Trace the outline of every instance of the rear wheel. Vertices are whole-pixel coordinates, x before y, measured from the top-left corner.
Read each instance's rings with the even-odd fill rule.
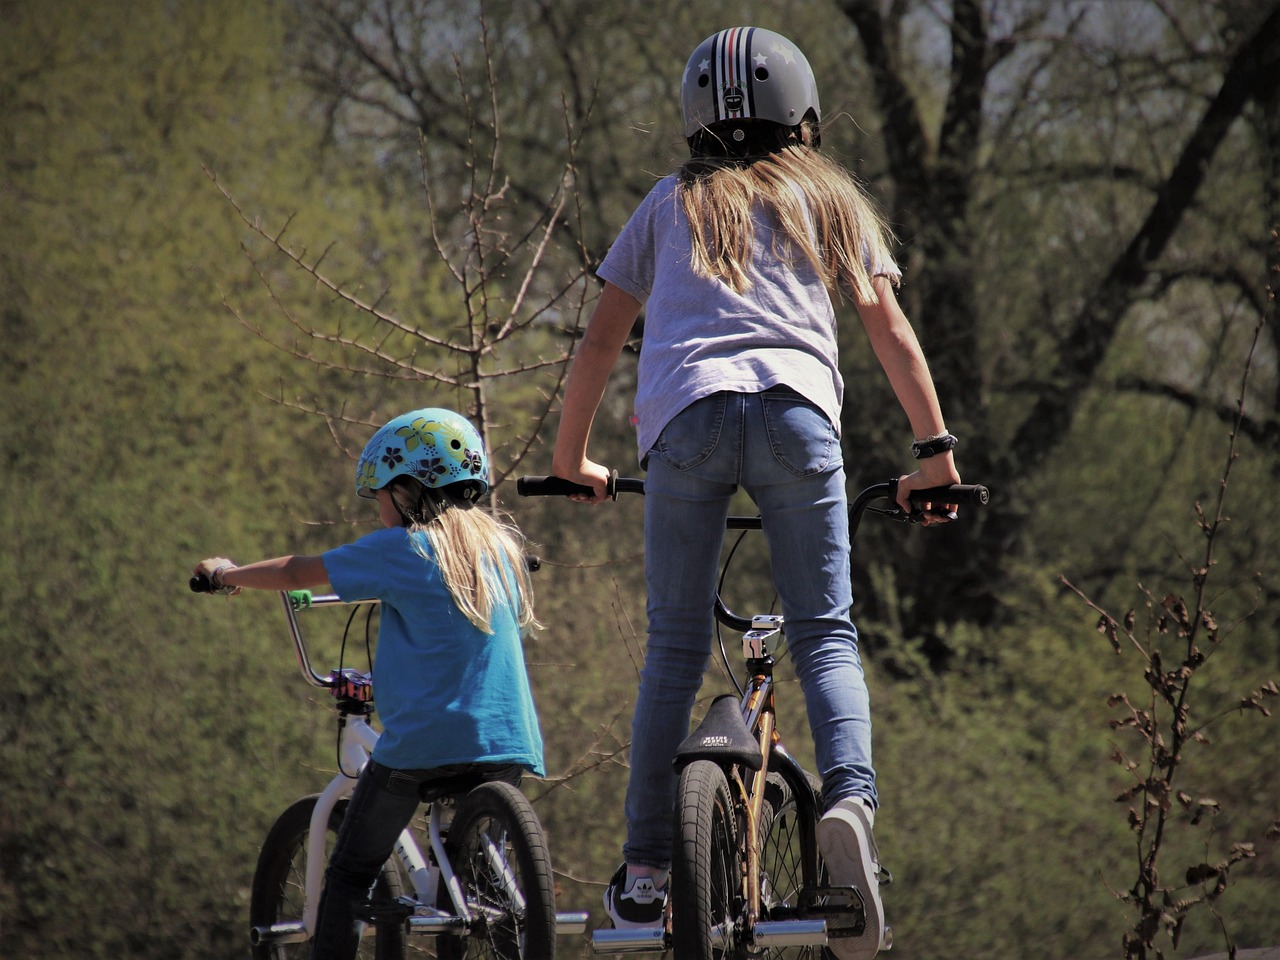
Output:
[[[467,937],[441,936],[437,947],[440,960],[491,958],[503,960],[553,960],[556,951],[554,878],[544,831],[530,802],[515,786],[497,781],[480,785],[458,801],[457,811],[449,828],[445,849],[476,922]],[[448,893],[442,889],[438,903],[448,904]]]
[[[319,796],[309,796],[296,801],[274,823],[261,849],[251,889],[250,912],[250,929],[302,920],[305,903],[305,878],[311,818]],[[391,926],[380,930],[367,929],[361,940],[359,956],[371,960],[402,960],[405,954],[405,932],[403,926]],[[311,939],[303,943],[274,944],[266,943],[252,946],[254,960],[302,960],[311,956]],[[396,900],[403,892],[403,883],[396,863],[388,861],[375,885],[370,899],[375,905]],[[326,862],[336,839],[346,807],[345,799],[336,804],[328,819],[325,852]]]
[[[675,814],[676,843],[673,852],[671,884],[673,953],[682,960],[716,960],[734,956],[742,904],[741,887],[742,867],[738,844],[738,827],[728,783],[719,765],[703,760],[690,763],[680,775]]]

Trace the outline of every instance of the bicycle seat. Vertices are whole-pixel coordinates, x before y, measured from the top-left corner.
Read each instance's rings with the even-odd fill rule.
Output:
[[[761,769],[763,762],[759,746],[742,719],[737,699],[729,693],[714,699],[702,723],[678,747],[672,764],[678,773],[695,760],[706,759],[719,763],[741,764],[753,770]]]
[[[455,773],[451,773],[425,781],[419,787],[420,800],[425,803],[431,803],[445,797],[465,795],[482,784],[495,781],[502,781],[518,786],[523,771],[519,765],[507,764],[475,764],[465,765]]]

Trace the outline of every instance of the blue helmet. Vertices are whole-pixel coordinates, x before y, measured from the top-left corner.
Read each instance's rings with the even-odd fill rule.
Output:
[[[443,408],[427,408],[406,413],[391,420],[377,432],[364,448],[356,467],[356,494],[365,498],[373,498],[376,491],[398,476],[412,477],[431,489],[452,488],[455,483],[462,486],[449,490],[471,500],[477,499],[489,490],[488,463],[481,437],[471,422],[458,413]]]

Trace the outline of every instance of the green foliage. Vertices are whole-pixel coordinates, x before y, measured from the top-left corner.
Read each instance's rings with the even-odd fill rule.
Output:
[[[1207,912],[1220,922],[1228,947],[1233,947],[1236,930],[1222,920],[1217,908],[1238,865],[1257,856],[1255,839],[1237,838],[1224,850],[1218,837],[1204,843],[1203,852],[1195,852],[1201,841],[1183,836],[1222,813],[1221,801],[1184,788],[1185,770],[1197,745],[1209,745],[1212,731],[1228,713],[1255,711],[1270,718],[1272,700],[1280,695],[1275,679],[1260,682],[1252,692],[1239,692],[1223,706],[1203,684],[1201,676],[1212,661],[1222,658],[1224,642],[1245,632],[1251,597],[1237,597],[1238,590],[1218,591],[1214,574],[1217,546],[1227,521],[1225,510],[1236,454],[1234,434],[1217,495],[1206,508],[1197,505],[1197,527],[1205,542],[1201,554],[1189,556],[1189,585],[1184,595],[1168,594],[1161,600],[1144,588],[1144,624],[1131,609],[1121,621],[1102,610],[1097,630],[1106,636],[1116,653],[1136,654],[1146,690],[1142,693],[1115,692],[1107,701],[1117,712],[1110,726],[1129,735],[1113,752],[1113,759],[1130,775],[1132,782],[1116,799],[1128,806],[1128,824],[1136,839],[1136,877],[1131,887],[1117,895],[1138,914],[1124,938],[1125,957],[1146,958],[1152,951],[1159,958],[1165,937],[1177,949],[1190,919]],[[1268,839],[1280,839],[1279,817],[1264,830]],[[1170,860],[1182,875],[1171,880]],[[1224,626],[1220,621],[1224,614],[1232,620]]]
[[[184,581],[199,557],[314,552],[357,533],[349,460],[373,424],[411,405],[457,399],[412,377],[355,376],[351,355],[310,332],[379,343],[379,324],[315,282],[317,272],[416,331],[462,339],[484,304],[510,305],[514,268],[486,290],[454,282],[445,254],[467,255],[466,230],[431,231],[465,209],[487,147],[500,141],[501,240],[523,237],[564,174],[570,130],[582,139],[572,186],[580,203],[533,282],[540,297],[567,287],[584,254],[599,255],[650,180],[680,155],[674,94],[689,43],[743,17],[798,37],[825,79],[830,149],[859,169],[892,208],[891,176],[871,83],[853,27],[827,4],[660,4],[641,15],[630,4],[488,4],[505,126],[458,145],[468,111],[439,109],[405,119],[301,86],[290,53],[318,57],[316,4],[87,4],[7,4],[0,15],[0,452],[11,503],[0,516],[0,650],[10,668],[0,726],[0,920],[8,956],[242,957],[248,885],[258,842],[286,802],[324,782],[333,766],[330,716],[298,682],[272,597],[193,598]],[[897,957],[1104,957],[1119,951],[1134,842],[1115,799],[1132,783],[1115,763],[1110,695],[1142,689],[1141,672],[1108,653],[1076,598],[1057,593],[1061,574],[1112,609],[1140,582],[1161,598],[1203,543],[1189,512],[1214,494],[1224,426],[1212,399],[1230,401],[1259,302],[1255,218],[1262,145],[1233,127],[1161,273],[1131,312],[1055,454],[1038,470],[985,478],[1024,524],[1008,535],[998,570],[969,571],[963,582],[999,596],[999,618],[983,630],[943,612],[908,630],[924,592],[954,577],[936,558],[943,540],[961,551],[989,527],[977,510],[947,533],[865,527],[855,557],[883,802],[877,836],[896,883],[885,891]],[[1003,60],[972,215],[981,246],[970,266],[982,305],[980,397],[992,429],[961,450],[1003,449],[1059,351],[1062,338],[1216,80],[1229,6],[1169,3],[1188,31],[1143,60],[1088,32]],[[619,854],[630,720],[645,631],[639,501],[586,509],[558,501],[520,501],[506,483],[497,492],[547,561],[535,584],[544,629],[527,646],[552,775],[528,787],[549,830],[566,907],[594,911]],[[1235,467],[1234,519],[1218,536],[1215,613],[1232,634],[1198,684],[1215,722],[1212,747],[1188,747],[1185,791],[1220,807],[1167,849],[1171,862],[1215,865],[1233,843],[1280,817],[1277,724],[1230,709],[1279,668],[1274,447],[1250,440]],[[880,479],[903,466],[905,427],[864,344],[845,336],[850,484]],[[501,467],[544,472],[547,450],[533,439],[555,377],[496,377],[489,398]],[[1278,943],[1276,844],[1261,843],[1214,905],[1240,947]],[[903,5],[902,58],[930,127],[946,108],[945,4]],[[324,3],[335,10],[407,10],[443,104],[457,104],[445,38],[471,36],[474,7],[423,0],[415,5]],[[600,458],[634,474],[633,355],[620,366],[596,420]],[[503,347],[490,370],[555,358],[573,319],[559,315]],[[1261,431],[1274,416],[1275,355],[1266,338],[1247,404]],[[799,689],[784,679],[782,730],[796,755],[811,758]],[[1216,917],[1189,915],[1180,942],[1188,955],[1222,948]],[[409,339],[386,341],[395,357],[450,375],[459,370]],[[768,596],[762,554],[743,554],[743,596]],[[428,204],[418,135],[432,115],[450,122],[426,140]],[[466,75],[473,117],[485,117],[483,76]],[[926,269],[904,249],[909,295]],[[891,560],[917,557],[920,580],[904,577]],[[713,665],[703,699],[727,683]],[[1142,94],[1166,82],[1162,110]]]

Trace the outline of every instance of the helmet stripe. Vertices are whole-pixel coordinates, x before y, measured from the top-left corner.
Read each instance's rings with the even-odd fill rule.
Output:
[[[755,107],[749,69],[749,51],[755,28],[728,28],[719,34],[714,43],[713,50],[714,71],[712,76],[713,89],[716,93],[716,120],[722,120],[753,117],[755,112]],[[741,108],[732,110],[726,101],[725,93],[735,87],[744,98]],[[715,76],[716,71],[721,77]]]
[[[724,108],[723,90],[727,88],[729,72],[726,51],[731,30],[724,30],[718,34],[713,44],[712,57],[712,93],[714,101],[715,115],[716,121],[726,119]]]

